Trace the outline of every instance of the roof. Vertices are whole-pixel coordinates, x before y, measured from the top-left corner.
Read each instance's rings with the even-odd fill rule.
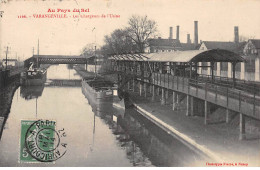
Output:
[[[251,41],[257,49],[260,49],[260,39],[251,39],[248,41]]]
[[[201,42],[204,43],[206,45],[207,49],[222,49],[231,51],[236,52],[238,52],[242,50],[242,47],[247,43],[245,42],[236,43],[234,42],[229,42],[213,41],[205,41]]]
[[[237,45],[236,51],[235,52],[239,53],[243,53],[244,48],[247,42],[243,41],[245,42],[239,42]]]
[[[113,55],[110,57],[108,58],[111,59],[119,60],[132,61],[146,61],[148,59],[147,54],[122,54],[118,55]]]
[[[113,56],[109,59],[124,60],[141,61],[162,62],[212,62],[210,61],[219,62],[241,62],[245,60],[239,55],[233,52],[226,50],[218,49],[214,49],[212,50],[204,50],[206,51],[199,50],[179,51],[160,53],[139,54],[129,54]],[[136,59],[135,60],[136,57],[130,55],[137,55],[141,56],[140,58]]]
[[[165,47],[170,47],[181,48],[181,45],[179,40],[175,39],[163,39],[159,38],[157,39],[149,39],[148,42],[149,46]]]
[[[182,46],[181,50],[185,51],[190,50],[195,50],[196,49],[195,44],[191,43],[181,43],[181,48]]]

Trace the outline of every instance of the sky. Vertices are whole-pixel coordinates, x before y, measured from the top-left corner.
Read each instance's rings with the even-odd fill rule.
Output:
[[[0,59],[5,58],[6,46],[10,47],[8,58],[18,58],[21,60],[31,57],[33,53],[33,47],[35,48],[34,53],[37,54],[37,43],[39,38],[40,45],[39,54],[68,55],[79,55],[82,49],[86,44],[95,43],[99,46],[104,45],[104,36],[111,33],[114,29],[126,27],[128,19],[134,14],[143,16],[146,15],[157,22],[159,33],[162,38],[169,38],[169,27],[173,26],[173,38],[176,38],[176,26],[180,25],[180,42],[186,42],[188,32],[191,36],[192,42],[194,39],[194,21],[198,20],[199,36],[199,40],[210,41],[234,41],[234,26],[239,26],[239,35],[256,39],[260,39],[260,17],[259,13],[260,5],[260,0],[161,0],[74,0],[52,1],[29,0],[23,1],[14,1],[1,0],[0,4],[0,11],[4,11],[2,18],[0,18]],[[73,15],[78,15],[78,12],[73,12],[74,9],[89,9],[89,12],[80,12],[81,15],[105,15],[109,14],[120,15],[120,18],[73,18]],[[34,18],[33,14],[64,14],[64,12],[57,12],[58,9],[70,9],[66,13],[69,18]],[[21,15],[26,15],[28,18],[17,18]],[[49,9],[54,9],[56,12],[48,12]],[[8,1],[5,3],[1,2]]]

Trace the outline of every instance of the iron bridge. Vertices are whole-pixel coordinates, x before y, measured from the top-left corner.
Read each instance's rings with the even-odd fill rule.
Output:
[[[69,55],[33,55],[33,56],[24,61],[24,67],[26,67],[28,68],[31,62],[32,62],[39,65],[37,66],[40,66],[40,64],[87,64],[87,58],[83,56]]]

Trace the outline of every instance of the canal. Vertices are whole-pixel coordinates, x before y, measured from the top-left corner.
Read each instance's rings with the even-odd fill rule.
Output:
[[[92,105],[82,93],[81,87],[51,86],[29,88],[19,87],[16,91],[13,98],[10,112],[2,133],[2,137],[0,141],[0,166],[110,166],[195,166],[200,163],[201,159],[197,154],[152,123],[133,109],[128,109],[124,112],[110,104],[105,104],[101,107]],[[27,156],[27,151],[20,151],[21,120],[40,120],[38,119],[49,120],[54,120],[59,128],[64,128],[66,134],[67,150],[65,155],[56,161],[51,163],[20,163],[20,154]],[[48,68],[47,79],[81,79],[73,69],[68,69],[67,65],[54,65]]]

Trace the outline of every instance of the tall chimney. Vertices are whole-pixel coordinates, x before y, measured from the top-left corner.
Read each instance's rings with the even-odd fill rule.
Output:
[[[179,25],[177,25],[176,34],[176,39],[179,40]]]
[[[190,44],[191,42],[190,38],[190,34],[187,34],[187,43]]]
[[[170,27],[169,38],[169,39],[173,39],[173,27]]]
[[[194,44],[197,45],[198,45],[198,21],[194,21]]]
[[[239,33],[238,26],[235,26],[234,29],[234,42],[237,43],[239,42]]]

